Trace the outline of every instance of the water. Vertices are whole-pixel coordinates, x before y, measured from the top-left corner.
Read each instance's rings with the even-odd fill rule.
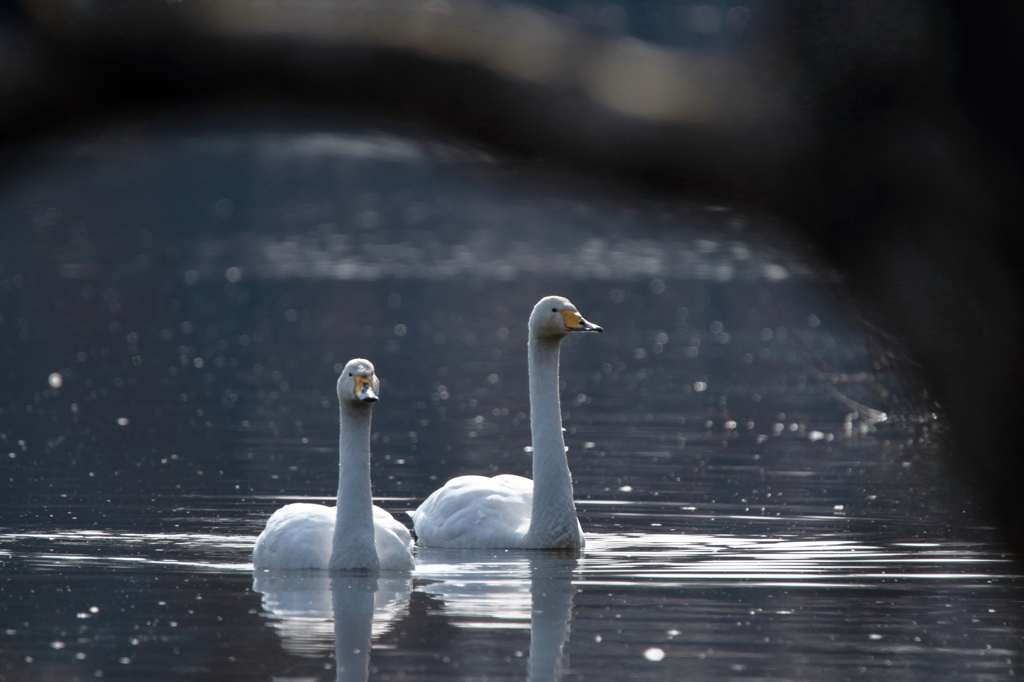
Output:
[[[1022,582],[1018,566],[937,465],[943,446],[926,399],[900,371],[899,353],[857,322],[833,277],[770,236],[770,227],[721,207],[664,205],[408,137],[354,131],[249,135],[155,132],[50,150],[0,193],[0,482],[1,679],[8,679],[730,679],[1014,679],[1020,666]],[[529,472],[525,324],[532,303],[549,292],[567,296],[606,334],[566,339],[562,352],[563,416],[580,517],[589,543],[584,553],[420,549],[413,575],[372,578],[307,573],[254,575],[248,556],[271,511],[293,500],[331,503],[337,472],[336,372],[350,357],[369,357],[383,380],[372,432],[374,498],[399,518],[451,475]]]

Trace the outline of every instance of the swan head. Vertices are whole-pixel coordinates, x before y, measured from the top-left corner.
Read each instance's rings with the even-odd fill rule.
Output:
[[[378,401],[379,391],[379,381],[375,374],[374,366],[366,359],[353,359],[348,362],[342,372],[337,385],[339,401],[371,403]]]
[[[584,319],[577,309],[568,299],[558,296],[549,296],[540,300],[535,306],[530,318],[529,327],[532,335],[538,337],[561,338],[572,332],[580,331],[587,332],[603,332],[603,328],[593,324]]]

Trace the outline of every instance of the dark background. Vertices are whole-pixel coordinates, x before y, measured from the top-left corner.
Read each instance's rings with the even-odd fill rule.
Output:
[[[260,129],[263,115],[323,126],[344,112],[464,140],[521,163],[541,161],[668,197],[698,198],[764,212],[843,272],[873,322],[904,343],[952,427],[955,461],[974,480],[1018,546],[1024,545],[1024,514],[1017,496],[1024,478],[1021,439],[1022,329],[1021,131],[1022,11],[1017,3],[904,2],[748,3],[738,15],[730,3],[711,3],[724,22],[718,32],[671,39],[657,29],[680,19],[657,3],[627,3],[610,12],[588,3],[545,3],[584,46],[627,36],[689,50],[698,62],[725,64],[711,108],[698,120],[656,121],[612,111],[590,99],[579,82],[536,83],[508,78],[467,53],[457,31],[438,31],[438,48],[418,49],[349,27],[317,5],[290,4],[278,13],[274,35],[265,38],[245,31],[250,15],[244,3],[206,2],[155,5],[6,2],[0,9],[0,181],[16,182],[27,158],[53,139],[125,126],[222,117],[240,128]],[[484,19],[471,30],[492,30],[501,44],[500,14],[478,12]],[[442,3],[456,19],[480,9],[471,3]]]

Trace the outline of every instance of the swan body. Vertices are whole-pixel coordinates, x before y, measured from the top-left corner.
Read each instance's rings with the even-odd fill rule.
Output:
[[[412,538],[407,528],[386,511],[372,504],[370,481],[370,423],[372,403],[378,399],[379,385],[372,363],[357,358],[347,364],[338,382],[338,393],[340,405],[339,478],[337,506],[333,508],[309,503],[289,504],[273,513],[257,540],[252,559],[255,568],[277,569],[366,570],[409,570],[413,567]]]
[[[332,552],[337,513],[334,507],[308,503],[293,503],[279,509],[270,518],[258,541],[252,562],[256,568],[295,569],[328,569]],[[380,570],[410,570],[413,564],[410,551],[412,539],[408,529],[385,510],[373,505],[374,543]]]
[[[430,495],[412,515],[419,544],[427,547],[548,549],[553,548],[581,549],[584,545],[584,536],[575,511],[571,475],[568,467],[560,417],[558,369],[560,341],[572,331],[603,331],[601,327],[588,323],[567,299],[549,295],[535,306],[529,322],[529,362],[530,410],[533,450],[533,480],[513,475],[456,477]]]

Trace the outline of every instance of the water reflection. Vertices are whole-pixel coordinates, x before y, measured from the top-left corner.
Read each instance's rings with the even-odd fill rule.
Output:
[[[92,565],[99,569],[130,569],[133,565],[179,567],[206,572],[247,571],[253,568],[242,552],[251,553],[255,538],[250,536],[235,536],[198,533],[143,533],[69,529],[50,532],[14,532],[0,535],[0,554],[25,563],[35,570],[59,570],[80,565]]]
[[[412,584],[412,578],[354,576],[316,571],[258,570],[254,572],[253,590],[262,594],[263,608],[287,651],[301,656],[318,656],[329,650],[334,655],[339,680],[366,680],[368,673],[372,644],[400,618],[407,616]]]
[[[561,557],[556,557],[546,552],[539,556],[529,557],[530,569],[531,616],[530,633],[529,682],[546,682],[560,679],[563,666],[568,664],[564,656],[564,650],[568,641],[572,617],[572,604],[576,590],[571,581],[574,564]]]
[[[418,591],[434,597],[442,615],[462,628],[499,630],[510,629],[529,629],[528,680],[551,681],[559,679],[564,662],[563,652],[569,637],[574,588],[572,580],[578,557],[570,551],[453,550],[420,548],[415,577]],[[303,656],[321,655],[332,645],[339,680],[365,680],[370,666],[371,641],[375,642],[400,619],[408,616],[412,579],[355,577],[312,571],[255,571],[253,589],[262,594],[263,608],[288,651]]]
[[[213,637],[236,643],[220,654],[236,661],[210,679],[247,678],[239,671],[259,666],[257,676],[321,678],[326,665],[344,680],[419,670],[425,675],[457,676],[465,671],[507,679],[622,679],[642,672],[652,679],[726,679],[739,673],[772,678],[835,679],[861,673],[872,679],[897,680],[914,670],[931,679],[983,680],[1012,678],[1019,655],[1017,610],[1024,601],[1020,579],[1008,557],[986,542],[867,542],[848,533],[762,534],[743,513],[671,518],[664,508],[658,519],[692,527],[688,532],[589,532],[585,555],[549,551],[417,549],[417,567],[411,578],[336,577],[320,571],[255,571],[247,562],[255,537],[183,533],[155,534],[72,531],[0,534],[7,612],[20,626],[7,630],[7,651],[22,652],[37,664],[86,653],[85,665],[108,648],[131,663],[136,679],[177,679],[158,654],[164,642]],[[59,615],[68,607],[76,613],[77,645]],[[602,501],[619,512],[639,506]],[[245,582],[251,583],[257,602],[245,597]],[[263,631],[275,634],[276,646],[262,638]],[[733,532],[708,532],[721,523]],[[262,642],[258,655],[247,642]]]
[[[795,539],[781,537],[687,534],[608,533],[588,535],[588,550],[582,562],[583,579],[589,584],[611,585],[642,580],[647,586],[684,586],[708,583],[749,587],[817,587],[832,588],[865,587],[893,580],[939,580],[969,584],[975,581],[1013,578],[1015,565],[1009,557],[981,551],[976,547],[939,543],[901,543],[895,546],[868,545],[852,539],[802,537]]]

